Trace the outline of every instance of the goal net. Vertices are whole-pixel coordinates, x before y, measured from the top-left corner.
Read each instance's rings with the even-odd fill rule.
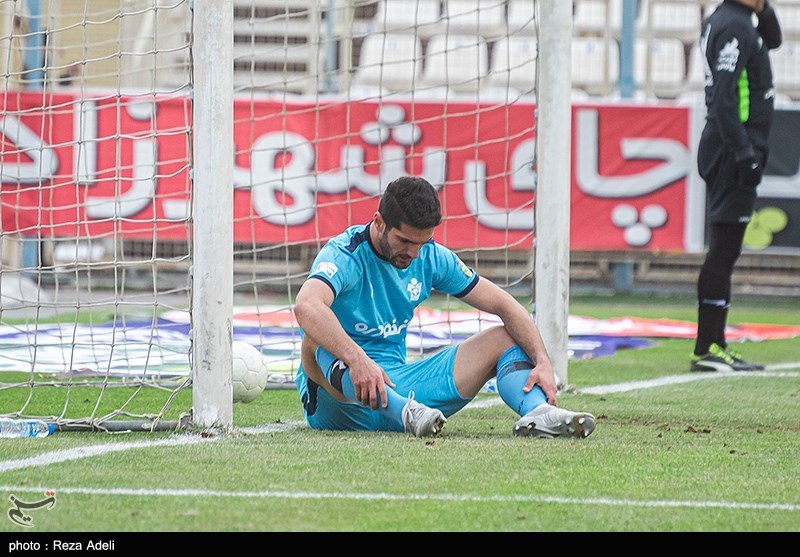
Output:
[[[292,312],[293,299],[321,245],[348,226],[369,222],[387,183],[404,174],[422,175],[439,190],[445,217],[434,238],[457,251],[465,262],[529,304],[533,301],[537,107],[538,1],[530,0],[139,0],[0,0],[0,52],[2,99],[1,199],[0,414],[53,420],[64,429],[171,429],[192,423],[196,339],[208,323],[198,322],[194,306],[198,278],[215,270],[206,261],[197,269],[197,228],[197,145],[232,162],[231,184],[211,184],[210,190],[232,198],[231,337],[255,345],[268,361],[271,388],[290,388],[299,362],[299,336]],[[198,60],[198,42],[217,39],[196,35],[198,12],[231,7],[233,144],[195,128],[198,111],[213,116],[226,105],[204,106],[197,93],[198,64],[212,90],[217,66],[222,84],[231,61]],[[492,317],[470,312],[455,299],[433,297],[408,327],[409,358],[420,357],[496,323]],[[219,366],[223,387],[230,389],[230,361]]]

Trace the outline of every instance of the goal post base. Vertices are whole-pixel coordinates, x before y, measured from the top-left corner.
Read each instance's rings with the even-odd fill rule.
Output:
[[[191,420],[191,415],[187,414],[176,420],[111,420],[95,422],[76,422],[54,423],[57,432],[82,431],[100,431],[112,433],[139,432],[188,431],[194,429]]]

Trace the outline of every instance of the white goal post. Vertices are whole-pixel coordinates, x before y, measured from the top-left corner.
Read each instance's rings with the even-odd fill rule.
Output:
[[[233,0],[195,0],[193,10],[193,102],[194,128],[193,139],[194,261],[192,269],[192,334],[193,422],[200,427],[233,427],[232,385],[231,381],[233,329],[233,172],[234,150],[233,121]]]
[[[540,26],[539,71],[537,85],[537,153],[538,171],[536,204],[535,275],[534,297],[536,320],[556,372],[558,388],[568,387],[568,342],[570,244],[571,108],[571,75],[570,50],[572,31],[572,3],[555,0],[541,0],[539,4]]]

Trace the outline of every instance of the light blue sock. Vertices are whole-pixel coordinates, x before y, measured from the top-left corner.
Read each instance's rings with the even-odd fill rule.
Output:
[[[527,355],[518,345],[514,345],[505,351],[499,360],[496,369],[496,382],[499,395],[507,405],[521,416],[526,414],[547,400],[546,396],[539,385],[535,385],[529,393],[522,392],[527,381],[530,371],[534,367]]]
[[[402,416],[402,411],[404,407],[408,402],[408,398],[402,396],[389,386],[385,386],[388,400],[388,404],[386,408],[379,405],[377,411],[382,416],[396,422],[402,426],[403,425]],[[350,372],[348,368],[343,374],[341,378],[341,385],[343,394],[352,400],[356,401],[358,400],[355,393],[355,389],[350,377]]]

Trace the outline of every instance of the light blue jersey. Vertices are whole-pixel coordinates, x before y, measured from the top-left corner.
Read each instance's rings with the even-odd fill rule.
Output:
[[[318,347],[315,356],[320,368],[332,386],[351,400],[340,402],[306,376],[301,364],[295,378],[307,422],[312,428],[322,430],[403,431],[405,426],[402,412],[412,392],[418,402],[441,411],[446,418],[463,408],[471,399],[460,394],[456,385],[454,367],[458,346],[454,345],[416,362],[406,364],[406,336],[417,306],[427,299],[434,290],[460,297],[469,293],[479,281],[479,276],[450,250],[430,240],[420,248],[418,256],[404,269],[397,268],[377,253],[370,240],[369,224],[351,227],[325,244],[314,261],[308,278],[325,282],[335,294],[331,308],[344,330],[387,374],[395,387],[386,387],[388,399],[387,407],[374,410],[355,401],[354,390],[346,365],[322,347]],[[522,349],[515,345],[504,352],[498,374],[498,389],[505,402],[520,414],[538,406],[547,398],[538,386],[526,394],[522,389],[533,366]]]
[[[322,280],[331,288],[335,296],[331,308],[346,332],[378,364],[385,367],[406,363],[406,332],[412,322],[415,308],[430,296],[433,290],[461,297],[470,292],[478,282],[478,275],[449,249],[431,240],[421,247],[417,258],[405,269],[397,268],[377,253],[369,238],[369,224],[351,227],[325,244],[313,262],[308,278]]]

